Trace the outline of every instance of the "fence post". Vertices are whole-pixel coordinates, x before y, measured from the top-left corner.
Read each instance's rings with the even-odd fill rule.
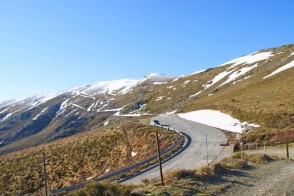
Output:
[[[287,137],[286,140],[286,155],[288,160],[289,158],[289,147],[288,142],[289,144],[288,139]]]
[[[47,181],[46,165],[45,158],[45,152],[43,152],[43,162],[44,176],[45,191],[45,196],[48,196]]]
[[[255,144],[256,149],[256,153],[259,153],[257,140]]]
[[[250,152],[250,143],[246,144],[248,145],[248,155],[249,163],[251,161]]]
[[[208,147],[207,134],[206,135],[205,145],[206,147],[206,158],[207,164],[207,168],[209,168],[208,155]]]
[[[161,159],[160,150],[160,143],[158,135],[158,132],[156,132],[156,139],[157,149],[158,155],[158,159],[160,174],[161,182],[161,186],[164,186],[163,176],[162,169]]]
[[[265,157],[265,149],[266,151],[265,144],[265,140],[264,143],[264,149],[263,150],[264,152],[263,153]]]
[[[243,142],[240,143],[241,159],[243,160],[243,148],[242,150],[243,146]]]
[[[230,140],[230,160],[232,163],[232,142]]]

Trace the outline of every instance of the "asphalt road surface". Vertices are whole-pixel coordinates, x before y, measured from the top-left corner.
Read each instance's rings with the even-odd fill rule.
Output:
[[[176,115],[161,115],[153,119],[158,119],[161,125],[168,126],[186,134],[188,138],[187,148],[182,152],[162,165],[163,173],[176,169],[197,169],[202,166],[206,165],[207,161],[206,144],[206,134],[207,136],[207,144],[208,160],[210,164],[212,162],[220,156],[223,151],[224,147],[219,145],[226,143],[227,139],[224,133],[218,129],[205,125],[187,120],[183,119]],[[138,184],[142,183],[142,179],[147,179],[151,180],[159,177],[159,173],[158,166],[152,169],[125,181],[122,183],[129,184]]]

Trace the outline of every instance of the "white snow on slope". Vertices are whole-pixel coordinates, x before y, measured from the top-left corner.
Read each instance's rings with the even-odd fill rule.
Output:
[[[203,91],[198,91],[200,92],[196,92],[196,93],[189,96],[191,98],[195,97]]]
[[[186,80],[183,85],[185,85],[189,83],[190,81],[191,80]]]
[[[12,116],[14,113],[10,113],[8,114],[1,119],[0,122],[5,120]]]
[[[218,128],[224,130],[239,133],[241,133],[245,131],[246,127],[259,127],[259,125],[251,124],[250,124],[246,122],[241,123],[239,120],[232,117],[219,111],[211,110],[200,110],[192,112],[178,114],[179,117],[189,120],[207,125]]]
[[[31,97],[31,99],[34,99],[31,104],[31,106],[33,106],[34,107],[46,102],[58,96],[59,95],[61,94],[59,93],[48,93],[44,94],[41,94]]]
[[[234,80],[242,75],[246,74],[246,73],[255,68],[259,65],[257,64],[254,65],[250,67],[244,67],[236,71],[229,75],[229,77],[225,82],[220,85],[221,86],[230,82]]]
[[[5,109],[0,112],[0,114],[5,112],[10,109],[9,107]]]
[[[196,74],[201,73],[207,70],[199,70],[201,71],[197,71],[191,74],[183,75],[174,79],[172,82],[174,82],[182,78],[188,77]]]
[[[78,108],[85,110],[86,109],[76,104],[70,104]]]
[[[268,59],[269,57],[273,56],[273,53],[271,52],[258,52],[234,59],[225,63],[219,66],[221,66],[229,64],[233,64],[229,69],[241,64],[252,64],[262,60]]]
[[[160,101],[166,96],[159,96],[161,97],[157,97],[155,101],[155,102]]]
[[[265,79],[272,76],[285,70],[290,68],[294,67],[294,61],[291,62],[279,68],[267,76],[262,79]]]
[[[89,113],[91,110],[95,105],[95,103],[92,103],[87,110]]]
[[[159,85],[166,84],[168,82],[153,82],[154,85]]]
[[[109,123],[109,121],[107,121],[102,124],[105,126],[107,126]]]
[[[175,77],[164,75],[165,74],[151,73],[147,75],[139,82],[140,84],[148,80],[154,82],[165,82],[165,81],[173,79]]]
[[[33,118],[33,120],[37,120],[39,116],[43,114],[48,108],[47,106],[46,108],[45,108],[37,115]]]
[[[138,80],[132,79],[119,79],[121,80],[105,81],[100,82],[93,84],[75,88],[71,91],[75,93],[78,92],[89,94],[96,94],[107,93],[113,95],[119,94],[123,94],[125,93],[134,86],[138,83]]]
[[[232,71],[225,71],[220,73],[213,78],[215,79],[213,79],[204,85],[202,86],[206,89],[208,88],[219,81],[228,75],[235,70],[230,70]]]
[[[137,154],[137,152],[132,151],[131,154],[132,157],[135,157]]]

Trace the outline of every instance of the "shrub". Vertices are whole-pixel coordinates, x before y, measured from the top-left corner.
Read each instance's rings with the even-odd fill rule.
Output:
[[[86,195],[93,196],[101,196],[105,195],[114,196],[126,196],[131,194],[131,190],[129,187],[121,185],[116,183],[106,182],[94,182],[87,184],[84,188],[71,192],[67,195],[82,196]]]
[[[253,153],[255,154],[250,154],[250,162],[259,163],[267,163],[272,161],[275,160],[267,155],[265,155],[261,153]],[[238,152],[233,155],[233,158],[241,159],[241,154],[242,153]],[[243,157],[244,161],[249,161],[249,157],[247,153],[243,153]]]

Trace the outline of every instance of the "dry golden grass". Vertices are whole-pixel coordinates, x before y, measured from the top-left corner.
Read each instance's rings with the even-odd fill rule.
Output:
[[[96,178],[106,173],[114,171],[132,164],[151,156],[156,152],[155,137],[151,132],[159,129],[137,123],[128,123],[110,132],[103,132],[96,130],[53,142],[40,146],[2,156],[0,156],[0,186],[3,193],[11,195],[19,193],[23,194],[38,192],[44,186],[43,181],[42,160],[41,156],[42,152],[46,152],[46,160],[49,189],[55,189],[71,185],[85,181],[88,177]],[[162,147],[164,149],[170,146],[173,142],[177,140],[178,136],[174,133],[159,130]],[[131,155],[132,150],[138,153],[134,158]]]

